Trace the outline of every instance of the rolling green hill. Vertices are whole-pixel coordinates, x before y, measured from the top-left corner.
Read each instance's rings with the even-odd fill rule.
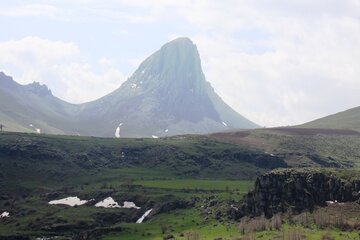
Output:
[[[318,119],[301,125],[301,127],[312,128],[320,128],[341,129],[350,129],[360,131],[360,107],[356,107],[351,109]]]
[[[235,144],[244,147],[265,152],[269,154],[283,158],[291,167],[328,167],[347,168],[360,167],[360,133],[353,130],[325,129],[313,128],[296,128],[285,127],[281,128],[257,129],[256,130],[216,133],[209,136],[219,141]]]
[[[286,167],[287,165],[281,158],[270,156],[261,152],[250,150],[234,145],[220,142],[201,136],[183,136],[155,139],[122,139],[47,135],[26,134],[18,133],[0,133],[0,192],[15,191],[22,192],[31,191],[30,183],[44,187],[58,184],[63,185],[70,184],[75,181],[77,183],[106,176],[105,172],[128,168],[143,168],[167,173],[178,177],[210,179],[250,179],[267,170],[279,167]]]

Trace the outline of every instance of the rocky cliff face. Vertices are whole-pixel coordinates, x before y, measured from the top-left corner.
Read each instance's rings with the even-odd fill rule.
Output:
[[[360,174],[354,174],[352,171],[352,175],[340,174],[330,170],[298,169],[284,169],[272,171],[261,176],[256,180],[255,189],[247,194],[242,202],[233,214],[236,219],[245,216],[258,216],[263,214],[270,218],[274,213],[290,211],[299,212],[306,210],[311,210],[318,206],[325,206],[327,201],[334,201],[343,202],[358,201],[360,196]]]

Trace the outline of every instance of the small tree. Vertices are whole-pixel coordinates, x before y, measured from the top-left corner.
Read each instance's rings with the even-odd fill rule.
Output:
[[[0,131],[3,131],[4,125],[2,124],[0,124]]]

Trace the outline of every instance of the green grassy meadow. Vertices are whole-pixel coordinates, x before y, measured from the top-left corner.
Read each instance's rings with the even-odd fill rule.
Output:
[[[300,138],[296,143],[293,136],[284,135],[276,136],[255,132],[261,135],[265,142],[273,142],[265,148],[252,148],[204,136],[183,136],[160,139],[107,139],[87,137],[4,133],[0,133],[0,211],[10,211],[10,218],[0,219],[0,237],[27,237],[34,239],[41,237],[52,237],[84,239],[89,235],[93,239],[118,239],[122,240],[141,239],[161,239],[173,237],[177,239],[262,239],[282,239],[297,228],[305,239],[319,239],[327,233],[337,239],[358,239],[358,232],[335,228],[321,229],[315,226],[307,227],[297,225],[284,220],[283,225],[279,230],[258,231],[254,233],[241,234],[236,223],[226,215],[233,203],[240,200],[253,187],[256,176],[268,171],[282,161],[282,156],[289,163],[311,163],[309,159],[301,158],[309,152],[321,155],[323,159],[334,150],[325,148],[321,153],[322,146],[331,142],[333,138],[317,136],[320,142],[313,138],[313,146],[305,146],[295,154],[291,155],[306,139]],[[142,209],[115,209],[95,208],[94,204],[110,196],[121,205],[125,201],[132,201]],[[63,198],[76,195],[83,200],[95,199],[84,206],[73,207],[58,205],[48,205],[49,201]],[[356,145],[351,143],[341,150],[336,150],[336,156],[346,155],[349,150],[350,158],[338,162],[346,164],[349,160],[357,164]],[[149,209],[155,210],[142,224],[134,223]],[[331,146],[345,145],[347,137],[334,141]],[[273,157],[265,151],[276,154],[281,157]],[[338,174],[349,174],[349,171],[338,171]],[[355,170],[350,177],[358,177]],[[352,211],[360,216],[360,210]]]
[[[117,180],[113,175],[99,179],[100,184],[95,181],[82,188],[77,186],[66,190],[56,199],[69,196],[81,196],[81,199],[88,199],[98,195],[105,196],[110,195],[115,199],[132,200],[140,206],[146,206],[148,202],[166,202],[179,199],[186,200],[196,197],[201,199],[211,197],[220,200],[239,199],[252,187],[253,182],[245,180],[210,180],[188,179],[142,180],[147,171],[139,175],[143,169],[128,169],[121,171],[125,174]],[[68,207],[48,205],[47,200],[42,197],[32,196],[24,199],[19,199],[13,207],[14,215],[0,224],[0,235],[10,235],[15,232],[19,234],[34,236],[47,235],[49,231],[43,231],[41,226],[62,223],[74,230],[71,226],[78,226],[79,222],[86,226],[90,226],[97,221],[97,216],[123,213],[138,216],[146,210],[112,209],[102,209],[91,206]],[[181,233],[189,231],[199,231],[215,237],[220,233],[236,232],[235,225],[222,225],[212,218],[204,222],[200,206],[196,203],[195,208],[185,209],[176,209],[170,213],[158,214],[142,224],[131,223],[131,218],[125,223],[105,223],[109,233],[104,235],[103,239],[162,239],[161,226],[166,225],[169,229],[165,233]],[[123,185],[129,177],[134,180],[129,189]],[[117,227],[122,227],[120,232],[110,230]],[[64,235],[71,232],[64,231]],[[133,223],[137,218],[132,218]]]

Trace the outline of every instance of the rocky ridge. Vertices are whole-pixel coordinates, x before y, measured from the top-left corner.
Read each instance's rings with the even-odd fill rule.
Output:
[[[329,203],[355,202],[360,200],[360,174],[353,172],[346,173],[347,169],[342,171],[338,170],[310,169],[278,169],[262,175],[258,177],[255,183],[255,188],[246,195],[241,203],[236,207],[232,208],[231,213],[232,217],[238,219],[244,216],[258,216],[263,215],[270,217],[277,213],[291,211],[295,213],[299,213],[306,210],[312,211],[316,206],[325,206]]]

